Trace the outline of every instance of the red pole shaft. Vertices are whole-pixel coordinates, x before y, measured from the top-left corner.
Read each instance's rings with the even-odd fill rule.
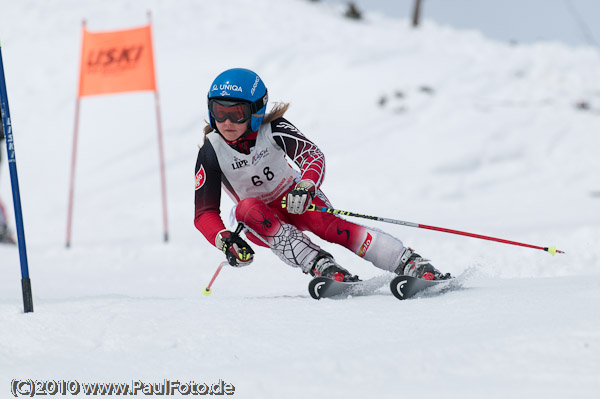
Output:
[[[159,165],[160,169],[161,189],[163,219],[164,241],[168,243],[168,226],[167,203],[166,177],[165,172],[164,152],[163,145],[163,139],[161,119],[160,112],[160,107],[158,89],[155,92],[156,113],[157,121],[158,141],[159,147]]]
[[[66,247],[69,248],[71,243],[72,217],[74,202],[74,193],[75,175],[78,137],[80,108],[81,94],[83,79],[82,71],[84,60],[84,54],[83,50],[85,46],[84,40],[85,36],[86,22],[84,18],[82,21],[82,35],[81,54],[78,91],[76,101],[75,117],[74,124],[74,132],[72,154],[72,159],[70,180],[69,197],[67,224],[67,228]]]
[[[154,70],[154,60],[152,63],[153,73],[155,81],[155,87],[154,91],[155,97],[155,104],[157,125],[159,156],[160,179],[161,183],[162,210],[163,216],[163,223],[164,241],[168,243],[168,225],[167,202],[167,193],[166,184],[165,167],[163,141],[163,137],[159,96],[158,88],[156,84],[156,73]],[[152,29],[152,17],[150,9],[147,11],[148,23]]]
[[[471,233],[455,230],[438,227],[419,224],[418,227],[420,228],[449,233],[487,240],[498,242],[525,247],[542,250],[547,250],[545,247],[537,246],[518,242],[487,236]],[[561,253],[563,251],[555,251]]]
[[[207,285],[206,290],[206,291],[210,291],[210,289],[213,283],[219,274],[221,270],[227,263],[226,261],[223,261],[219,266],[213,276],[209,284]]]
[[[69,248],[71,243],[72,221],[74,198],[75,173],[76,167],[77,150],[78,134],[79,118],[80,110],[80,98],[78,95],[76,102],[74,129],[73,145],[72,152],[72,158],[70,180],[69,196],[68,205],[67,226],[66,247]]]

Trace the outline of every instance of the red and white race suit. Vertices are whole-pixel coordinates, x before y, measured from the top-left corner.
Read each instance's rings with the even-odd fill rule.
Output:
[[[325,175],[325,159],[320,149],[285,118],[279,118],[268,124],[263,124],[258,132],[252,133],[243,142],[229,143],[217,132],[208,134],[205,143],[199,150],[196,166],[195,189],[195,225],[214,246],[218,232],[225,229],[220,213],[221,186],[237,205],[235,215],[237,220],[244,223],[248,230],[246,237],[255,244],[271,248],[286,263],[308,272],[309,265],[320,249],[301,231],[309,231],[323,239],[343,246],[382,269],[392,271],[399,265],[404,246],[401,241],[382,231],[350,222],[334,214],[308,211],[302,214],[289,214],[281,205],[281,201],[299,180],[309,179],[314,182],[318,190],[313,202],[317,206],[332,206],[320,189]]]

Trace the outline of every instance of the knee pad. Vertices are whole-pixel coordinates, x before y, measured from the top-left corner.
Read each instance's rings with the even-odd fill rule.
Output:
[[[400,263],[400,259],[404,251],[404,246],[402,241],[382,231],[380,231],[370,228],[366,228],[366,236],[362,244],[357,250],[357,254],[372,263],[377,267],[381,269],[393,272]]]

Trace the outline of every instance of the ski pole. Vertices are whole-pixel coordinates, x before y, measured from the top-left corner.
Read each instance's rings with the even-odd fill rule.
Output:
[[[1,47],[0,44],[0,124],[4,133],[6,140],[7,157],[13,197],[13,201],[17,234],[17,240],[22,277],[21,281],[24,309],[24,313],[33,312],[33,302],[32,297],[31,282],[29,274],[24,228],[23,217],[15,151],[12,124],[9,107]]]
[[[203,287],[202,293],[203,295],[208,296],[212,293],[211,288],[212,285],[215,280],[224,266],[228,264],[228,261],[225,261],[221,262],[217,269],[208,285],[204,288]],[[243,223],[238,223],[238,225],[232,236],[239,236],[244,227]]]
[[[229,262],[226,261],[222,261],[224,262],[221,262],[217,269],[208,285],[202,290],[202,294],[206,296],[208,296],[212,293],[211,288],[212,285],[215,280],[219,274],[222,268]]]
[[[487,240],[513,245],[536,249],[545,251],[553,255],[557,253],[566,253],[563,251],[557,250],[555,246],[549,247],[544,247],[527,244],[503,239],[466,232],[439,227],[392,219],[367,215],[324,207],[311,204],[307,211],[314,211],[334,214],[338,215],[355,217],[400,225],[425,229],[460,235]],[[282,207],[285,208],[285,196],[282,200]]]

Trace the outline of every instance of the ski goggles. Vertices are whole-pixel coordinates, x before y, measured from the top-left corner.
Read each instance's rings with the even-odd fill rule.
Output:
[[[210,114],[216,121],[220,123],[224,122],[228,119],[232,122],[237,124],[245,122],[251,118],[252,116],[251,104],[237,101],[231,101],[216,99],[212,99],[208,101],[208,105]]]

